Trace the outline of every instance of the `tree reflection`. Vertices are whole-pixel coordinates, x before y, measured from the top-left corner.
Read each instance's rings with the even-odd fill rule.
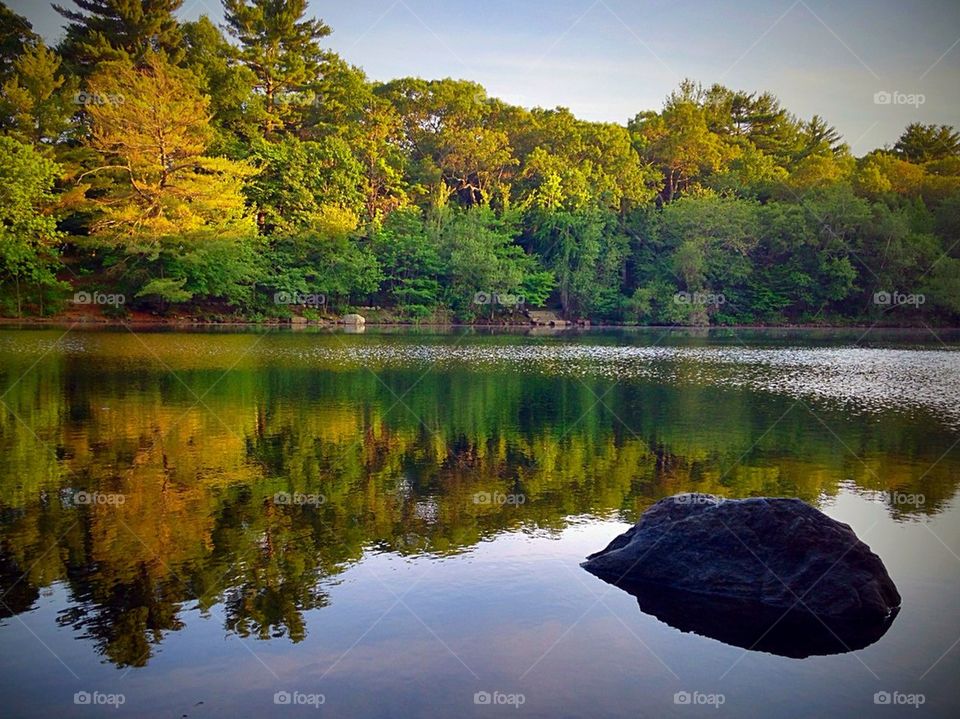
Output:
[[[498,533],[524,528],[560,530],[573,515],[618,516],[631,521],[658,498],[686,490],[729,496],[789,495],[815,502],[835,494],[843,483],[879,498],[922,493],[923,504],[887,503],[898,520],[937,512],[956,491],[956,459],[939,455],[953,440],[949,430],[893,414],[876,423],[817,408],[836,439],[805,411],[786,413],[790,400],[682,383],[664,385],[569,379],[522,372],[375,370],[276,363],[261,366],[247,359],[225,374],[222,359],[207,367],[191,348],[179,353],[173,336],[163,360],[177,371],[174,377],[124,343],[109,363],[82,362],[67,354],[49,353],[7,393],[0,421],[0,585],[2,618],[31,609],[43,588],[61,584],[69,591],[69,605],[57,620],[93,641],[99,653],[118,666],[144,666],[167,632],[179,630],[184,609],[223,613],[226,630],[245,637],[303,639],[309,628],[306,613],[328,605],[327,584],[371,548],[405,555],[456,553]],[[77,491],[124,497],[122,503],[77,503]],[[19,377],[33,360],[27,357],[4,366],[5,376]],[[278,503],[277,494],[313,496],[310,503]],[[477,502],[477,497],[521,496],[522,503]],[[853,446],[863,462],[842,449]]]

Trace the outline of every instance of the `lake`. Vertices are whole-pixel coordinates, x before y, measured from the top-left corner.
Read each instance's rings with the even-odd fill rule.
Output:
[[[48,327],[0,329],[0,682],[4,717],[449,717],[683,717],[960,716],[960,515],[960,334],[937,331],[614,330],[489,332],[468,329],[374,330],[351,334],[321,330],[201,331]],[[861,650],[799,659],[738,647],[667,624],[640,610],[636,599],[579,567],[662,497],[694,490],[722,497],[798,496],[848,525],[881,557],[904,599],[901,611],[883,637]]]

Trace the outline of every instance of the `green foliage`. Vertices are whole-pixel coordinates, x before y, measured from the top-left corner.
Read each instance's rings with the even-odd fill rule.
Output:
[[[505,303],[496,298],[522,297],[523,282],[534,268],[532,259],[514,240],[518,234],[514,216],[499,216],[487,208],[475,208],[467,211],[442,210],[437,212],[432,230],[438,246],[440,259],[445,270],[444,275],[445,302],[458,319],[467,321],[482,317],[491,317],[499,313],[514,313],[519,309],[515,304]]]
[[[331,33],[330,28],[320,20],[305,18],[306,0],[223,0],[227,30],[240,44],[235,56],[256,76],[255,89],[264,97],[262,131],[269,136],[295,128],[301,121],[304,108],[314,100],[316,88],[325,54],[318,42]]]
[[[439,303],[441,296],[440,280],[442,269],[438,245],[428,233],[419,210],[407,209],[392,213],[382,227],[377,229],[372,236],[371,246],[383,274],[381,293],[385,302],[395,306],[402,315],[417,319],[428,316]]]
[[[462,321],[519,321],[523,307],[549,307],[568,318],[694,325],[744,323],[823,322],[955,323],[960,317],[956,271],[960,256],[960,136],[951,126],[911,124],[894,147],[854,158],[834,127],[821,117],[796,118],[774,96],[684,80],[658,111],[641,111],[626,125],[583,121],[564,108],[527,110],[490,97],[482,86],[466,80],[402,78],[379,84],[322,45],[331,28],[308,13],[306,0],[224,0],[225,35],[208,17],[179,23],[180,0],[71,0],[65,37],[55,51],[45,47],[27,21],[0,5],[0,124],[10,179],[4,191],[32,198],[4,209],[12,218],[2,227],[5,312],[46,312],[62,290],[57,216],[70,270],[135,299],[129,306],[257,317],[337,311],[375,303],[403,321],[452,316]],[[325,298],[327,305],[295,308],[273,301],[277,292]],[[925,296],[923,304],[882,305],[874,297],[895,292]]]
[[[65,285],[56,278],[60,265],[58,244],[62,236],[57,230],[55,218],[46,212],[52,200],[51,189],[60,168],[30,146],[7,136],[0,136],[0,313],[21,316],[27,311],[43,314],[55,301]]]
[[[960,134],[951,127],[944,125],[927,125],[919,123],[912,123],[905,130],[894,147],[894,151],[902,158],[910,162],[923,163],[951,157],[957,157],[960,152]]]
[[[139,0],[135,3],[128,0],[72,0],[73,9],[54,4],[54,9],[67,20],[66,32],[59,49],[62,57],[66,59],[77,74],[86,77],[102,62],[111,61],[140,62],[148,53],[160,51],[173,61],[178,61],[182,56],[182,39],[179,25],[173,13],[180,8],[184,0]]]
[[[353,231],[363,210],[362,169],[345,141],[336,137],[328,137],[316,142],[287,138],[275,143],[259,140],[252,143],[249,161],[260,171],[247,184],[245,190],[248,200],[258,209],[258,223],[262,232],[267,235],[304,232],[318,225],[338,224],[341,232]]]
[[[346,307],[375,292],[379,286],[381,275],[380,269],[372,252],[354,242],[350,236],[343,234],[307,234],[275,238],[266,252],[265,260],[267,271],[261,276],[259,284],[267,290],[271,300],[277,292],[305,295],[322,296],[328,306],[334,309]]]
[[[230,61],[234,49],[210,19],[203,15],[198,21],[184,23],[182,30],[185,47],[185,64],[197,77],[201,91],[210,98],[211,123],[218,134],[213,146],[220,146],[226,154],[236,148],[237,154],[246,155],[246,145],[260,136],[260,128],[265,121],[262,97],[253,93],[257,80],[256,75],[247,66]]]
[[[188,301],[193,297],[193,293],[183,288],[186,282],[185,278],[178,279],[170,278],[159,278],[148,281],[137,293],[136,297],[155,297],[163,303],[179,303]]]
[[[612,316],[619,304],[620,280],[626,260],[626,237],[616,228],[616,218],[610,212],[597,208],[576,211],[556,210],[534,210],[528,218],[532,248],[542,259],[544,265],[556,278],[558,300],[563,311],[572,316]]]
[[[0,86],[0,127],[29,142],[46,145],[57,141],[68,126],[68,120],[75,109],[73,94],[75,83],[67,83],[60,71],[61,59],[40,41],[26,48],[13,63],[12,76]]]

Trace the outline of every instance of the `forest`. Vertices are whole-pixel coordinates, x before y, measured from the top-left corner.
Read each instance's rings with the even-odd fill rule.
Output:
[[[503,102],[469,80],[404,78],[378,83],[325,46],[332,28],[307,14],[306,0],[223,0],[224,22],[178,20],[182,0],[68,0],[54,7],[67,24],[56,46],[48,46],[25,19],[0,2],[0,317],[50,317],[83,303],[118,321],[134,313],[225,321],[317,320],[356,310],[395,322],[514,322],[531,308],[548,308],[571,320],[652,325],[834,324],[949,325],[960,319],[960,133],[948,125],[909,124],[896,143],[857,157],[825,118],[795,116],[771,93],[683,81],[658,110],[641,110],[624,124],[585,122],[563,107],[526,109]]]

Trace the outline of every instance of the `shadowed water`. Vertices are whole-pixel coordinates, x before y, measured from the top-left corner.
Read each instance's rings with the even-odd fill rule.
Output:
[[[122,694],[125,702],[109,716],[317,715],[316,707],[274,704],[276,691],[324,696],[324,716],[665,716],[709,711],[721,716],[889,715],[915,708],[874,704],[874,693],[924,694],[923,714],[948,717],[960,709],[954,678],[959,668],[960,527],[955,506],[960,464],[960,343],[945,333],[677,331],[488,334],[469,331],[374,332],[359,335],[275,332],[196,333],[49,329],[0,330],[0,680],[5,716],[90,716],[97,708],[74,703],[75,692]],[[663,497],[690,490],[727,496],[799,496],[849,525],[881,556],[903,596],[902,612],[888,631],[863,648],[799,661],[670,620],[669,606],[647,605],[584,572],[577,566]],[[521,706],[475,704],[477,691],[524,697]],[[720,708],[685,706],[681,693],[725,696]]]

